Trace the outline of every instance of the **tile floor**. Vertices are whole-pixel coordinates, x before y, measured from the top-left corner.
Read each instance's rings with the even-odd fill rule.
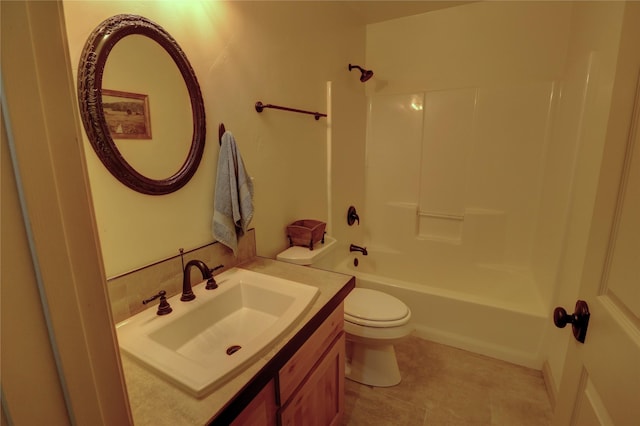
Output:
[[[427,341],[411,336],[403,343],[396,345],[396,352],[403,380],[398,386],[387,388],[374,388],[345,380],[345,408],[344,425],[353,426],[399,426],[403,425],[420,426],[464,426],[468,425],[515,426],[529,426],[550,425],[552,413],[541,372],[451,347]]]

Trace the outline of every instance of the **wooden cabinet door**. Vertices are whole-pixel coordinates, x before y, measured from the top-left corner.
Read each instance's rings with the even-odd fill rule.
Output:
[[[316,367],[280,411],[281,424],[285,426],[294,425],[323,426],[341,424],[344,408],[344,376],[345,354],[345,341],[344,332],[341,332]]]
[[[233,426],[276,426],[276,413],[277,409],[276,404],[274,380],[271,380],[239,415],[234,420],[231,424]]]
[[[340,304],[317,329],[311,336],[280,370],[279,375],[279,383],[280,401],[285,402],[290,400],[295,391],[305,379],[335,340],[338,335],[343,330],[344,316],[343,304]]]

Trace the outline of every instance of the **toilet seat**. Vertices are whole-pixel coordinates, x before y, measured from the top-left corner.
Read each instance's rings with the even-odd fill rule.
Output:
[[[362,326],[380,328],[398,327],[408,323],[411,317],[411,313],[408,307],[400,300],[392,296],[382,292],[370,289],[360,288],[355,288],[347,297],[344,304],[345,314],[344,312],[345,321]]]

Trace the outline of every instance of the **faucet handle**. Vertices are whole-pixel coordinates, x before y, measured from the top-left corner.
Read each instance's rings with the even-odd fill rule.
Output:
[[[206,290],[212,290],[218,288],[218,286],[213,277],[212,277],[208,279],[206,284],[205,287]]]
[[[356,222],[357,222],[359,226],[359,217],[354,206],[350,206],[348,209],[347,218],[347,222],[349,226],[351,226]]]
[[[218,288],[218,285],[212,275],[207,281],[205,288],[206,290],[210,290]],[[217,270],[224,267],[225,266],[221,264],[209,270],[211,274],[212,273]]]
[[[225,266],[221,264],[217,266],[216,266],[213,268],[209,269],[210,273],[212,273],[219,269],[223,268]]]
[[[160,303],[158,306],[157,315],[165,315],[171,313],[172,309],[170,305],[166,299],[166,291],[162,290],[157,294],[148,299],[141,301],[145,305],[153,301],[158,298],[160,298]]]

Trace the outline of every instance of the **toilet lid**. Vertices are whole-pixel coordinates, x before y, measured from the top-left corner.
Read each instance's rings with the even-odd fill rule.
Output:
[[[382,292],[374,290],[362,288],[355,288],[346,298],[344,304],[345,316],[349,321],[350,317],[357,322],[358,319],[365,320],[364,322],[385,322],[401,320],[408,316],[410,312],[408,307],[400,300],[392,296]]]

